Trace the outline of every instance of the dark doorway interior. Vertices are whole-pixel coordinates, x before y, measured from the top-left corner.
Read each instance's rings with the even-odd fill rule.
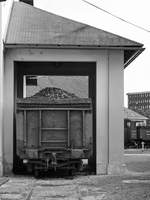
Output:
[[[69,76],[76,77],[74,76],[88,77],[88,97],[92,99],[93,115],[93,159],[91,164],[92,166],[92,170],[91,168],[92,173],[96,173],[96,63],[94,62],[15,62],[14,65],[15,88],[14,89],[15,94],[14,117],[14,152],[13,169],[14,173],[18,173],[19,172],[19,168],[18,166],[20,165],[16,152],[16,122],[15,118],[16,114],[16,99],[19,98],[23,98],[24,96],[24,78],[25,76],[29,76],[32,78],[29,80],[27,80],[29,85],[31,84],[36,85],[36,81],[35,76],[50,76],[71,77]]]

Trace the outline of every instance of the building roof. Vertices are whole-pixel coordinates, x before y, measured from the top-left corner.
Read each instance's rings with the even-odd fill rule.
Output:
[[[127,95],[142,94],[150,94],[150,91],[143,91],[141,92],[135,92],[127,93]]]
[[[128,119],[132,121],[138,121],[147,120],[148,118],[130,109],[126,108],[124,108],[124,119]]]
[[[114,48],[125,49],[124,63],[130,62],[143,51],[142,44],[122,37],[105,31],[94,27],[65,18],[42,10],[29,5],[22,2],[14,2],[12,8],[9,24],[7,31],[5,42],[5,47],[23,46],[29,47],[33,47],[61,48]]]

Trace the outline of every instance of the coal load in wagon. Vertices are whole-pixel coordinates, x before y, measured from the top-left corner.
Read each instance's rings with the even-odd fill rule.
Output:
[[[16,129],[16,136],[17,156],[21,161],[27,168],[28,170],[34,172],[36,176],[41,171],[48,171],[67,170],[72,173],[72,171],[81,171],[85,169],[90,169],[90,162],[93,156],[93,151],[92,118],[92,104],[91,99],[87,98],[80,98],[75,95],[63,90],[59,88],[45,88],[31,97],[23,98],[17,100]]]

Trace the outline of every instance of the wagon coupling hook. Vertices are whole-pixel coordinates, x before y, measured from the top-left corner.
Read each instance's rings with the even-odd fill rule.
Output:
[[[52,162],[51,163],[54,168],[55,172],[56,171],[56,167],[57,163],[56,153],[54,151],[52,154]]]
[[[46,161],[46,166],[48,170],[49,167],[49,158],[47,158]]]

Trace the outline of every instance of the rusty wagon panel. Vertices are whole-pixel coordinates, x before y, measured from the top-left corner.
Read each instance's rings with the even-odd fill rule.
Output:
[[[18,99],[17,104],[17,114],[16,121],[17,131],[16,135],[17,151],[17,156],[21,159],[23,163],[27,164],[32,163],[33,171],[37,168],[44,169],[48,170],[54,168],[72,168],[81,162],[83,158],[88,160],[92,159],[93,154],[92,117],[92,105],[90,99],[72,99],[58,100],[52,101],[45,97],[45,98],[34,97],[32,98]],[[72,165],[74,161],[76,165]]]

